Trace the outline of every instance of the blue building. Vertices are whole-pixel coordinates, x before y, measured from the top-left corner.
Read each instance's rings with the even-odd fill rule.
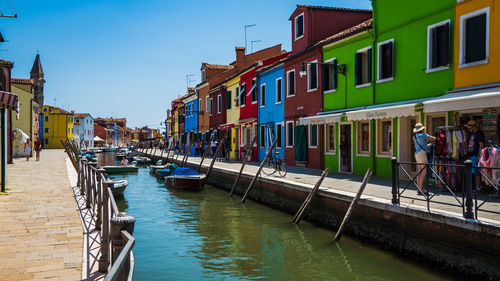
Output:
[[[185,117],[184,126],[184,134],[186,138],[186,145],[191,145],[199,139],[198,128],[198,117],[199,107],[198,94],[195,90],[193,92],[181,100],[184,104],[184,113]],[[190,155],[194,156],[195,152],[194,147],[191,147]]]
[[[263,160],[265,156],[267,148],[271,146],[272,142],[277,138],[276,151],[280,153],[276,155],[279,158],[284,158],[284,71],[283,59],[273,64],[258,71],[258,100],[259,104],[258,115],[258,127],[259,131],[258,148],[258,157],[259,161]]]

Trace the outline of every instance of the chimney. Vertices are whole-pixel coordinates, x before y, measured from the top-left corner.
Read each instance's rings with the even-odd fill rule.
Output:
[[[245,51],[245,47],[235,47],[236,57],[236,68],[239,70],[243,69],[246,65],[246,58]]]

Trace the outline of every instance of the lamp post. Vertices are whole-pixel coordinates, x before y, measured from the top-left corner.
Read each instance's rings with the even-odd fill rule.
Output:
[[[246,25],[244,26],[245,36],[245,55],[247,51],[247,28],[256,26],[256,24],[249,24],[251,25]]]

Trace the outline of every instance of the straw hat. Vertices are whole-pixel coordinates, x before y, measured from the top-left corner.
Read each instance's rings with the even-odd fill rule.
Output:
[[[472,119],[470,119],[465,125],[465,127],[469,127],[467,128],[473,127],[477,127],[477,121]]]
[[[417,123],[415,126],[415,128],[413,130],[414,133],[420,132],[421,131],[425,129],[425,128],[422,123]]]

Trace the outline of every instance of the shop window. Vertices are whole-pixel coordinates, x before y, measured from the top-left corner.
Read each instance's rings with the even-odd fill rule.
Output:
[[[310,125],[309,128],[309,147],[313,147],[314,148],[318,147],[318,126],[316,125]]]
[[[294,125],[293,121],[287,121],[286,124],[286,129],[287,139],[286,146],[289,147],[293,147],[294,141]]]
[[[282,80],[283,79],[280,78],[276,79],[276,98],[275,103],[281,103],[282,99]]]
[[[260,105],[261,107],[265,107],[266,101],[265,103],[266,93],[266,85],[264,84],[261,85],[260,94]]]
[[[357,154],[360,155],[369,155],[370,153],[370,125],[369,121],[362,121],[357,123]]]
[[[432,25],[427,28],[427,71],[434,71],[448,68],[450,63],[450,19],[442,22]]]
[[[392,154],[392,146],[393,148],[392,141],[392,120],[388,119],[386,120],[378,120],[377,125],[377,155],[382,156],[391,156]]]
[[[290,96],[294,96],[295,94],[295,70],[291,70],[287,72],[287,97]]]
[[[337,63],[336,59],[332,59],[324,62],[326,63],[322,65],[322,90],[325,92],[331,92],[335,90],[336,89],[337,79],[336,67]]]
[[[464,15],[460,17],[460,48],[459,67],[464,67],[486,63],[488,62],[489,27],[489,7]]]
[[[318,69],[318,66],[317,61],[313,61],[312,63],[307,64],[307,75],[308,87],[308,91],[312,91],[317,89],[318,79],[317,73]]]
[[[252,79],[251,84],[251,100],[252,104],[257,102],[257,94],[256,83],[256,79],[254,79],[256,78]]]
[[[336,136],[335,131],[335,125],[333,124],[327,124],[326,127],[325,132],[326,130],[326,153],[331,154],[335,154],[335,145],[336,141],[335,136]]]
[[[378,77],[377,82],[383,82],[392,80],[394,75],[394,39],[389,40],[385,41],[378,44],[378,70],[377,68]]]
[[[278,148],[282,148],[282,124],[276,124],[276,136],[277,140],[276,147]]]
[[[265,148],[265,125],[261,125],[260,128],[260,146],[261,148]]]
[[[220,114],[222,109],[222,99],[221,95],[218,95],[217,98],[217,113]]]
[[[372,51],[371,46],[357,51],[355,55],[355,83],[356,87],[361,87],[370,85],[371,81],[371,72],[372,64],[371,66],[372,58]]]
[[[232,91],[227,91],[226,94],[226,109],[230,110],[232,105]]]
[[[301,14],[295,18],[295,40],[299,39],[304,36],[304,15],[303,13]]]

